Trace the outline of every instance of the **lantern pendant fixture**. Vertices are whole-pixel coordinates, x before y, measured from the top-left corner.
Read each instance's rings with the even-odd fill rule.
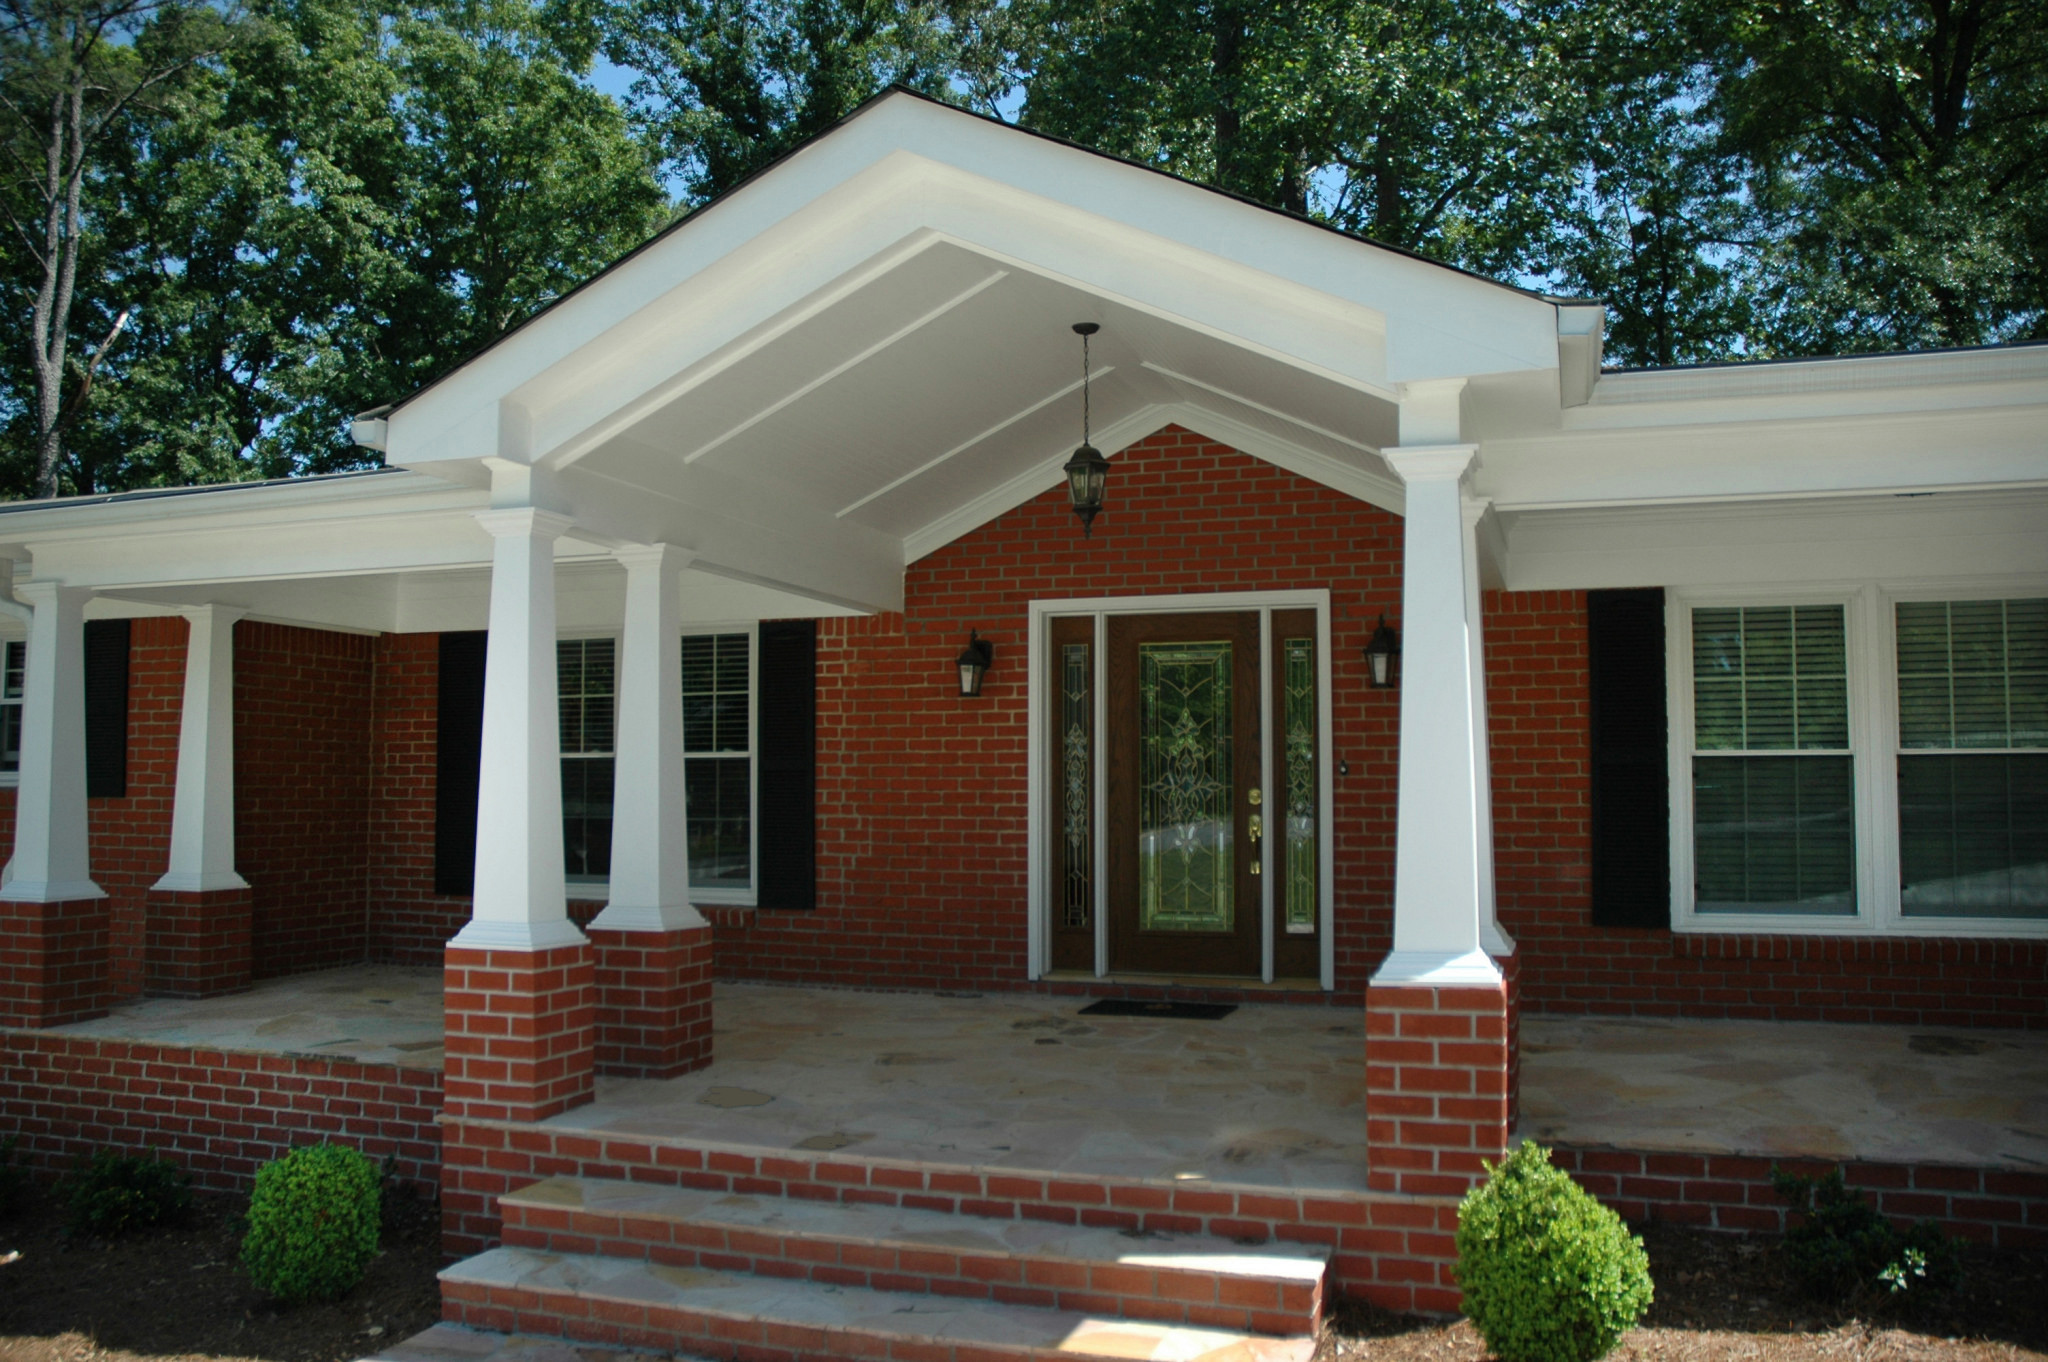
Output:
[[[1092,521],[1103,508],[1108,460],[1090,444],[1090,381],[1089,338],[1100,330],[1098,323],[1080,322],[1071,327],[1083,340],[1083,441],[1063,467],[1074,511],[1084,526],[1084,537],[1092,537]]]

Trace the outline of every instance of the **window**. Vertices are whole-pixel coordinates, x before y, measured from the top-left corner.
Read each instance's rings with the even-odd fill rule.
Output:
[[[1897,759],[1901,912],[1906,918],[2048,918],[2048,598],[1900,602],[1895,606],[1899,755]]]
[[[2048,591],[2030,582],[2024,590],[1886,590],[1872,584],[1834,599],[1688,600],[1668,594],[1673,920],[1680,929],[2006,936],[2048,934]]]
[[[692,889],[708,891],[706,901],[751,899],[754,889],[754,720],[752,700],[753,636],[752,632],[687,635],[682,640],[683,711],[689,876]]]
[[[1696,913],[1849,914],[1855,913],[1854,761],[1850,752],[1845,611],[1841,605],[1694,608],[1691,613],[1694,726],[1692,766],[1695,909]]]
[[[11,641],[4,644],[4,654],[0,654],[0,773],[18,773],[19,769],[25,675],[25,642]]]
[[[562,793],[566,873],[571,884],[601,882],[609,876],[615,764],[616,692],[616,642],[608,638],[560,640],[557,645]]]

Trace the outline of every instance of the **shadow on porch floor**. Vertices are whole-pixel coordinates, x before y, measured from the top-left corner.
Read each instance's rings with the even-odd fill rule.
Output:
[[[709,1070],[670,1082],[601,1080],[597,1102],[555,1119],[578,1128],[772,1148],[845,1149],[873,1157],[1158,1178],[1189,1174],[1238,1184],[1330,1188],[1363,1187],[1362,1016],[1350,1009],[1252,1004],[1217,1022],[1076,1016],[1084,1000],[1009,993],[964,998],[720,983],[715,997],[717,1060]],[[1871,1026],[1531,1016],[1524,1019],[1523,1133],[1554,1144],[1971,1165],[2039,1171],[2048,1167],[2048,1034]],[[439,1067],[440,971],[367,966],[265,982],[249,992],[214,1000],[146,1000],[63,1031],[165,1044]]]

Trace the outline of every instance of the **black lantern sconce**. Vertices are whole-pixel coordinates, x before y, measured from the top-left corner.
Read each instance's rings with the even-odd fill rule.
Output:
[[[1083,339],[1084,440],[1063,467],[1068,484],[1073,510],[1084,526],[1084,537],[1092,537],[1092,521],[1103,508],[1109,462],[1090,442],[1090,381],[1089,338],[1101,329],[1096,322],[1075,323],[1071,329]]]
[[[957,659],[959,693],[962,698],[980,697],[984,676],[992,664],[993,646],[992,641],[980,639],[977,631],[971,630],[969,643]]]
[[[1387,622],[1383,611],[1377,626],[1363,652],[1369,667],[1369,681],[1372,688],[1391,689],[1397,685],[1400,648],[1398,634]]]

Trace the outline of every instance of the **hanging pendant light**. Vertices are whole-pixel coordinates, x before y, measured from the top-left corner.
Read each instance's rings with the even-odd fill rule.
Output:
[[[1090,442],[1090,387],[1089,338],[1100,330],[1097,322],[1074,323],[1072,330],[1083,339],[1084,440],[1063,467],[1074,511],[1084,525],[1084,537],[1092,537],[1092,521],[1103,508],[1109,462]]]

